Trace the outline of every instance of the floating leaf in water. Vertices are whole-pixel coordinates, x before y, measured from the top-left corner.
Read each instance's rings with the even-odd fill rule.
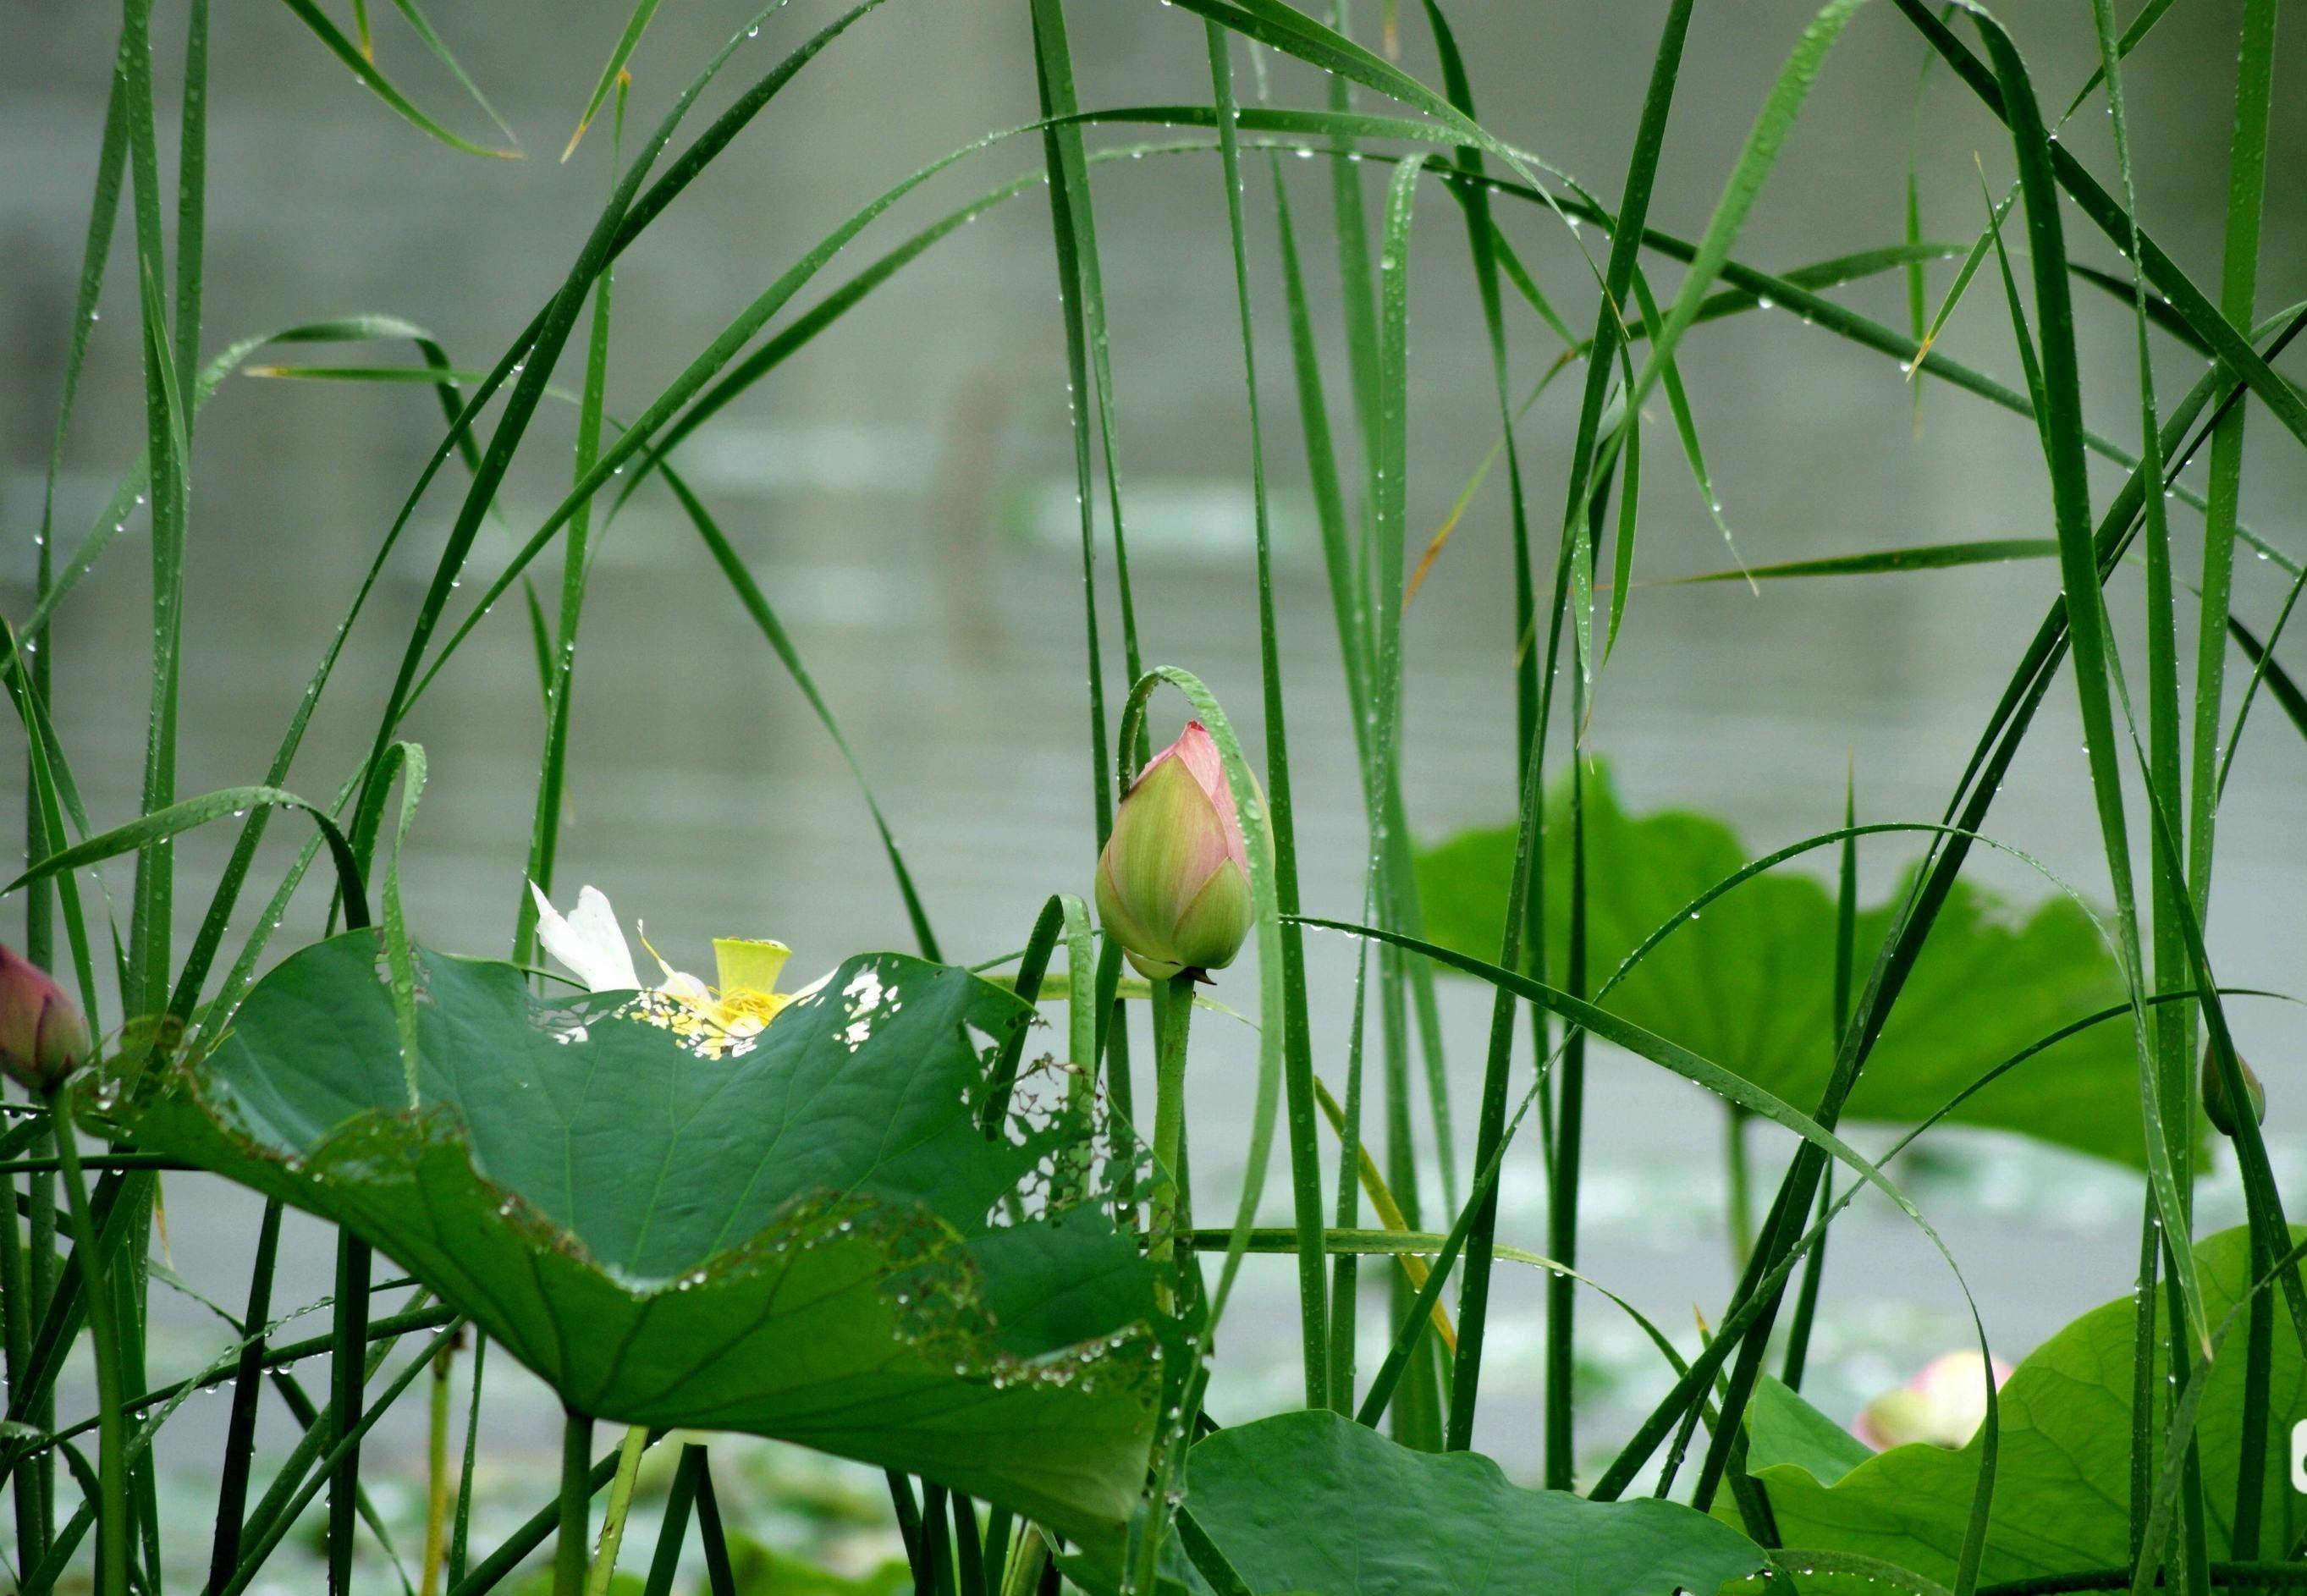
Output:
[[[1957,882],[1846,1107],[1845,1117],[1906,1125],[1925,1119],[1993,1068],[2061,1027],[2125,1000],[2114,956],[2082,907],[2059,895],[2022,914],[1989,890]],[[1602,1001],[1603,1007],[1665,1035],[1797,1106],[1819,1102],[1832,1066],[1835,906],[1827,887],[1784,867],[1744,882],[1671,932]],[[1701,895],[1758,855],[1720,821],[1680,811],[1629,816],[1602,775],[1585,784],[1589,979],[1598,987],[1640,942]],[[2118,1017],[2058,1043],[1965,1102],[1951,1120],[2012,1131],[2138,1166],[2144,1156],[2136,1060],[2129,1022]],[[1514,839],[1512,828],[1465,832],[1418,856],[1419,880],[1432,940],[1486,959],[1497,957]],[[1570,863],[1566,802],[1560,793],[1551,798],[1546,862],[1550,978],[1559,982],[1567,938]],[[1903,894],[1857,914],[1855,937],[1862,968],[1889,929]]]
[[[1194,1447],[1189,1457],[1186,1510],[1192,1519],[1186,1546],[1206,1562],[1214,1550],[1253,1596],[1313,1591],[1324,1596],[1506,1596],[1543,1590],[1549,1596],[1664,1596],[1675,1591],[1710,1592],[1762,1568],[1762,1552],[1745,1536],[1679,1504],[1647,1497],[1598,1503],[1567,1492],[1531,1489],[1510,1483],[1494,1462],[1477,1454],[1415,1452],[1336,1413],[1306,1410],[1220,1430]]]
[[[2020,1363],[2000,1392],[2001,1441],[1993,1510],[1979,1578],[1987,1584],[2130,1564],[2129,1508],[2135,1307],[2128,1293],[2075,1319]],[[1784,1545],[1878,1557],[1942,1583],[1951,1583],[1976,1487],[1979,1439],[1957,1451],[1921,1443],[1873,1455],[1786,1386],[1764,1380],[1747,1410],[1748,1469],[1765,1489]],[[2197,1424],[2212,1560],[2230,1557],[2228,1514],[2237,1494],[2245,1374],[2240,1319],[2202,1396]],[[2267,1426],[2262,1540],[2265,1547],[2292,1547],[2307,1523],[2307,1508],[2289,1486],[2289,1420],[2307,1409],[2307,1375],[2296,1340],[2285,1331],[2273,1335],[2268,1403],[2277,1421]],[[2215,1326],[2225,1319],[2245,1287],[2249,1234],[2241,1227],[2197,1241],[2195,1251],[2208,1316]],[[2166,1341],[2157,1337],[2158,1369]]]
[[[977,1106],[991,1050],[1031,1021],[1028,1007],[965,972],[891,954],[854,957],[758,1034],[713,1051],[664,1023],[659,994],[531,995],[513,965],[416,953],[416,1061],[406,1068],[379,938],[364,931],[303,949],[257,985],[213,1054],[183,1067],[138,1120],[137,1138],[344,1224],[456,1304],[583,1413],[626,1423],[752,1432],[909,1472],[1027,1514],[1094,1549],[1114,1543],[1141,1490],[1161,1386],[1151,1267],[1093,1200],[1060,1205],[1047,1197],[1050,1174],[1076,1149],[1025,1110],[988,1136]]]

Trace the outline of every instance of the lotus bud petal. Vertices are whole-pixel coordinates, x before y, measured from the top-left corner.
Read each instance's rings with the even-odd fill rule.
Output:
[[[2235,1135],[2238,1124],[2224,1078],[2214,1055],[2207,1050],[2201,1065],[2200,1085],[2203,1110],[2211,1125],[2223,1135],[2232,1139]],[[2248,1063],[2238,1057],[2236,1062],[2251,1104],[2254,1123],[2264,1124],[2266,1111],[2266,1095],[2263,1085]]]
[[[1967,1445],[1985,1419],[1986,1371],[1998,1391],[2012,1373],[2010,1366],[1997,1359],[1985,1365],[1977,1351],[1955,1351],[1934,1359],[1903,1386],[1875,1398],[1862,1410],[1855,1428],[1857,1437],[1878,1452],[1917,1442],[1957,1450]]]
[[[1204,974],[1232,961],[1252,924],[1252,895],[1245,837],[1215,742],[1196,720],[1147,764],[1121,802],[1097,871],[1095,895],[1101,922],[1138,971],[1151,979]]]
[[[46,1094],[86,1060],[90,1050],[90,1034],[82,1013],[44,971],[6,947],[0,948],[0,1068],[30,1092]]]

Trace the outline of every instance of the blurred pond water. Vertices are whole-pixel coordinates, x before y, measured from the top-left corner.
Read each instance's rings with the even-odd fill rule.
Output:
[[[1086,891],[1093,860],[1076,536],[1061,331],[1038,191],[962,228],[683,450],[684,468],[778,607],[873,780],[949,953],[967,960],[1015,948],[1048,892]],[[559,279],[605,190],[610,130],[553,159],[622,17],[611,4],[536,4],[438,20],[533,157],[488,163],[421,141],[330,63],[283,8],[221,7],[216,21],[208,348],[248,331],[351,311],[394,312],[432,327],[460,365],[485,366]],[[678,965],[701,966],[709,936],[774,935],[804,979],[856,948],[907,945],[904,915],[846,768],[687,528],[659,490],[642,492],[605,534],[584,618],[562,889],[592,880]],[[1643,588],[1600,688],[1591,740],[1634,809],[1688,805],[1720,816],[1758,852],[1836,824],[1847,768],[1864,819],[1934,819],[2057,579],[2047,562],[1850,582]],[[636,412],[746,300],[855,206],[917,165],[1032,108],[1024,8],[893,3],[828,51],[620,267],[610,405]],[[407,388],[233,380],[202,419],[194,480],[181,790],[253,781],[438,427],[429,395]],[[1260,736],[1247,445],[1230,266],[1214,163],[1171,155],[1099,167],[1099,220],[1112,322],[1137,615],[1148,659],[1201,674]],[[1779,312],[1701,329],[1684,364],[1739,552],[1754,562],[2047,530],[2039,456],[2020,419],[1945,389],[1922,410],[1891,364]],[[0,578],[20,619],[114,25],[99,7],[20,0],[0,58]],[[506,947],[542,735],[528,628],[518,603],[501,606],[408,722],[432,780],[405,866],[411,924],[437,946],[487,954]],[[1908,1168],[1962,1265],[1999,1351],[2013,1358],[2084,1307],[2120,1293],[2131,1266],[2138,1188],[2108,1167],[1983,1136]],[[1717,1104],[1622,1054],[1598,1060],[1589,1120],[1582,1263],[1684,1341],[1728,1285]],[[1514,778],[1504,473],[1493,474],[1409,614],[1408,804],[1424,838],[1512,812]],[[1269,181],[1250,169],[1252,246],[1276,490],[1283,666],[1309,911],[1353,917],[1364,839],[1350,725],[1311,529],[1274,268]],[[1829,68],[1739,254],[1779,267],[1895,241],[1919,46],[1889,10],[1861,19]],[[1490,124],[1610,194],[1648,64],[1656,7],[1462,5],[1460,24]],[[2228,983],[2296,989],[2307,824],[2303,751],[2263,701],[2228,795],[2212,940]],[[2139,56],[2144,211],[2200,281],[2215,281],[2235,9],[2182,7]],[[1967,1333],[1960,1296],[1925,1241],[1885,1206],[1838,1226],[1820,1349],[1827,1406],[1842,1412]],[[1479,313],[1454,207],[1429,191],[1416,236],[1411,502],[1421,540],[1497,433]],[[59,726],[101,824],[133,813],[142,742],[145,541],[132,536],[65,612],[58,635]],[[1700,7],[1689,56],[1711,79],[1677,113],[1654,215],[1693,235],[1807,3]],[[290,785],[327,794],[363,751],[449,519],[453,493],[436,491],[356,631]],[[2088,888],[2104,879],[2071,696],[2054,691],[1990,828]],[[1075,6],[1085,103],[1125,105],[1207,98],[1199,26],[1157,4]],[[79,408],[62,499],[68,547],[142,438],[132,311],[116,276]],[[1213,1409],[1222,1420],[1294,1399],[1287,1266],[1256,1264],[1231,1319]],[[1539,1282],[1503,1280],[1479,1443],[1526,1475],[1535,1463]],[[1239,1177],[1255,1038],[1230,1023],[1198,1028],[1196,1171],[1214,1214]],[[1981,212],[1971,150],[2007,170],[2007,146],[1943,76],[1932,82],[1934,144],[1923,152],[1928,235],[1968,241]],[[1670,424],[1655,416],[1639,569],[1646,579],[1721,567],[1730,561],[1677,458]],[[229,1304],[257,1206],[221,1185],[171,1177],[167,1208],[176,1270]],[[1589,1297],[1594,1394],[1581,1435],[1599,1446],[1644,1410],[1663,1372],[1632,1328]],[[667,6],[636,58],[633,121],[645,125],[739,17],[729,5]],[[2238,1009],[2240,1041],[2268,1081],[2278,1170],[2307,1168],[2297,1025],[2275,1005]],[[510,531],[487,532],[465,588],[476,592],[565,487],[570,423],[548,416],[504,496]],[[2271,428],[2256,429],[2245,519],[2280,547],[2307,554],[2307,470]],[[2096,420],[2122,438],[2133,380],[2119,304],[2085,302]],[[979,156],[864,243],[873,252],[994,181],[1039,167],[1029,139]],[[1556,391],[1522,431],[1533,523],[1554,525],[1574,396]],[[1319,1066],[1340,1069],[1354,949],[1317,935],[1312,944]],[[2306,206],[2279,181],[2270,193],[2264,305],[2297,296]],[[1335,327],[1325,170],[1285,162],[1317,290]],[[155,1373],[204,1361],[221,1333],[198,1305],[161,1291]],[[1468,1130],[1487,994],[1445,983],[1450,1068]],[[1946,348],[2015,378],[2000,301],[1983,279]],[[1511,219],[1574,322],[1591,300],[1558,227]],[[2051,7],[2010,6],[2040,82],[2081,82],[2076,29],[2035,45]],[[491,1447],[552,1445],[542,1390],[502,1382]],[[230,835],[207,831],[183,846],[179,938],[189,937]],[[394,25],[380,47],[428,107],[478,120]],[[1516,1156],[1500,1233],[1535,1245],[1544,1232],[1535,1149]],[[317,1227],[299,1228],[276,1300],[322,1294],[330,1267]],[[805,0],[741,55],[752,72],[832,13]],[[2238,608],[2263,627],[2282,597],[2271,566],[2246,565]],[[2307,107],[2277,102],[2277,173],[2307,158]],[[1515,382],[1552,358],[1546,333],[1516,324]],[[0,761],[0,828],[21,831],[17,756]],[[1973,868],[2031,902],[2050,889],[2007,860]],[[1843,296],[1887,322],[1904,318],[1894,279]],[[164,1454],[195,1467],[215,1429],[171,1427]],[[397,1415],[380,1444],[416,1465],[418,1409]],[[1864,859],[1870,892],[1895,880],[1903,858],[1886,844]],[[2241,1214],[2224,1170],[2204,1196],[2205,1224]],[[1253,973],[1226,973],[1221,1001],[1254,1008]],[[1118,617],[1108,602],[1108,694],[1118,699]],[[1306,80],[1277,69],[1276,103],[1304,103]],[[317,895],[303,898],[286,937],[316,928]],[[2195,372],[2166,348],[2164,391]],[[303,837],[274,827],[275,871]],[[1405,64],[1435,82],[1422,32]]]

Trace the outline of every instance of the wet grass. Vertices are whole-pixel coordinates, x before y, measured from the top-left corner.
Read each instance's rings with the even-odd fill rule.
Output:
[[[375,919],[404,982],[409,931],[401,914],[401,844],[425,783],[410,711],[517,585],[534,640],[544,733],[524,855],[504,864],[551,888],[596,541],[634,495],[662,491],[853,771],[927,958],[940,957],[926,905],[827,695],[711,509],[681,474],[680,446],[985,210],[1047,203],[1080,500],[1085,880],[1129,780],[1180,699],[1207,722],[1253,830],[1258,1082],[1237,1212],[1193,1236],[1213,1267],[1192,1347],[1206,1353],[1237,1280],[1256,1255],[1293,1262],[1302,1397],[1428,1450],[1471,1447],[1489,1351],[1491,1281],[1501,1260],[1551,1271],[1546,1291],[1544,1484],[1604,1500],[1649,1489],[1710,1510],[1720,1498],[1757,1543],[1777,1545],[1767,1497],[1748,1474],[1742,1417],[1771,1364],[1799,1387],[1822,1287],[1828,1234],[1870,1187],[1957,1261],[1888,1171],[1837,1130],[1908,977],[1976,844],[1990,838],[2003,777],[2063,682],[2078,696],[2145,1129],[2138,1333],[2173,1377],[2141,1392],[2131,1438],[2133,1587],[2213,1585],[2205,1525],[2229,1525],[2237,1562],[2283,1556],[2258,1524],[2273,1337],[2307,1342],[2307,1288],[2262,1137],[2247,1116],[2234,1137],[2258,1289],[2239,1326],[2214,1322],[2197,1274],[2200,1055],[2235,1102],[2244,1094],[2207,925],[2219,794],[2262,686],[2284,716],[2251,726],[2307,732],[2278,637],[2307,571],[2242,524],[2247,416],[2275,450],[2307,442],[2307,397],[2274,367],[2307,310],[2264,314],[2258,282],[2268,188],[2275,0],[2245,0],[2219,280],[2199,287],[2146,229],[2133,177],[2125,65],[2168,6],[2093,0],[2097,69],[2058,119],[2003,26],[1981,9],[1896,0],[1869,24],[1912,34],[1938,94],[1961,93],[2003,125],[1979,212],[1951,244],[1925,236],[1914,164],[1935,100],[1917,100],[1902,237],[1857,255],[1765,271],[1740,255],[1747,223],[1860,1],[1832,0],[1795,37],[1694,238],[1652,225],[1650,201],[1663,163],[1706,164],[1672,130],[1678,99],[1733,91],[1686,59],[1690,0],[1668,0],[1616,195],[1597,195],[1495,133],[1477,110],[1507,99],[1460,54],[1446,6],[1316,19],[1278,0],[1179,0],[1176,49],[1206,58],[1207,103],[1085,106],[1061,0],[1026,0],[1016,47],[1033,52],[1038,113],[923,164],[800,253],[653,393],[634,394],[615,370],[618,262],[717,159],[768,135],[801,73],[836,73],[852,29],[904,25],[867,0],[803,33],[780,3],[741,22],[652,124],[625,73],[656,1],[640,0],[609,48],[562,158],[592,136],[615,149],[614,183],[553,296],[484,371],[387,317],[333,321],[220,346],[203,325],[207,0],[193,0],[180,72],[150,49],[150,0],[125,0],[39,523],[35,593],[10,631],[4,681],[26,736],[23,945],[115,1039],[124,1081],[214,1042],[259,973],[291,897],[325,849],[339,917],[352,928]],[[2011,559],[2055,561],[2061,597],[2015,651],[2006,689],[1936,817],[1857,823],[1787,849],[1836,848],[1841,865],[1832,1072],[1815,1103],[1783,1102],[1670,1038],[1627,1023],[1606,1004],[1616,972],[1587,968],[1585,785],[1594,704],[1647,574],[1640,533],[1645,401],[1662,397],[1684,471],[1728,534],[1677,352],[1711,323],[1772,310],[1896,365],[1915,384],[1985,399],[2039,443],[2050,518],[2029,536],[1727,567],[1709,579],[1873,579]],[[445,426],[374,553],[269,766],[218,793],[178,791],[186,549],[202,408],[244,369],[279,381],[416,382],[433,388]],[[159,1173],[124,1145],[90,1149],[49,1103],[11,1106],[4,1141],[11,1222],[1,1229],[15,1578],[28,1592],[94,1566],[105,1589],[163,1589],[151,1435],[173,1407],[147,1387],[143,1330]],[[1125,427],[1117,401],[1097,184],[1102,166],[1138,155],[1205,161],[1214,185],[1205,245],[1232,265],[1235,318],[1177,334],[1239,349],[1251,514],[1239,579],[1256,593],[1263,746],[1248,749],[1185,665],[1147,660],[1130,579]],[[1489,360],[1497,435],[1466,439],[1502,459],[1514,633],[1479,643],[1514,725],[1516,825],[1502,939],[1488,958],[1429,940],[1412,865],[1413,773],[1404,768],[1404,633],[1435,563],[1479,556],[1411,519],[1414,322],[1428,296],[1471,297]],[[1677,1377],[1600,1472],[1582,1477],[1575,1376],[1581,1289],[1608,1286],[1610,1262],[1581,1256],[1581,1172],[1611,1127],[1587,1113],[1590,1043],[1601,1043],[1725,1097],[1749,1121],[1779,1127],[1793,1155],[1754,1218],[1710,1336],[1686,1358],[1646,1322]],[[449,1309],[380,1283],[366,1245],[341,1235],[332,1329],[322,1343],[279,1345],[272,1301],[280,1206],[265,1211],[233,1347],[215,1377],[232,1388],[208,1589],[247,1589],[325,1493],[325,1561],[333,1590],[350,1589],[363,1530],[363,1440],[462,1329]],[[51,621],[149,499],[151,602],[140,813],[113,825],[91,816],[59,724]],[[1284,631],[1328,630],[1342,661],[1368,844],[1359,914],[1304,912],[1291,762]],[[290,786],[344,639],[426,495],[457,500],[362,762],[302,795]],[[454,1489],[435,1494],[427,1595],[494,1589],[550,1538],[557,1519],[563,1589],[585,1578],[588,1504],[615,1473],[573,1423],[559,1502],[475,1556],[468,1543],[485,1366],[476,1349]],[[93,526],[60,560],[56,484],[69,455],[80,374],[101,302],[133,306],[144,369],[144,449]],[[1130,1117],[1136,1096],[1118,949],[1055,897],[1017,969],[1030,994],[1062,937],[1069,1048],[1085,1090]],[[894,1472],[888,1480],[918,1590],[1055,1588],[1021,1524]],[[399,16],[470,91],[472,105],[422,109],[377,64],[364,7],[350,32],[308,0],[286,0],[319,47],[441,154],[518,153],[451,131],[476,116],[503,126],[412,4]],[[1272,571],[1274,434],[1295,428],[1320,529],[1327,614],[1283,614]],[[2245,1437],[2234,1503],[2212,1499],[2193,1405],[2231,1328],[2242,1341],[2258,1434]],[[496,570],[474,568],[507,472],[573,425],[567,493]],[[716,1592],[736,1587],[701,1449],[682,1452],[647,1589],[670,1589],[692,1518]],[[2113,385],[2085,373],[2079,318],[2119,315],[2135,330],[2137,450],[2092,430],[2085,399]],[[1908,827],[1924,850],[1880,945],[1856,940],[1857,837]],[[1478,1094],[1453,1103],[1434,990],[1450,968],[1493,989]],[[304,1440],[256,1479],[253,1426],[268,1374],[324,1354],[322,1403],[297,1398]],[[1147,1568],[1181,1483],[1201,1392],[1196,1375],[1148,1463]],[[104,1439],[92,1460],[55,1407],[64,1351],[85,1335],[99,1353]],[[260,845],[279,810],[311,826],[253,930],[228,950]],[[1936,346],[1955,316],[2003,316],[2020,352],[2016,385],[1958,362]],[[1542,1249],[1499,1234],[1498,1182],[1510,1160],[1547,1171],[1548,1225]],[[2238,541],[2274,556],[2286,593],[2265,638],[2234,615]],[[1998,1455],[1992,1395],[1954,1590],[1978,1587]],[[915,192],[952,166],[1032,160],[963,207],[926,219]],[[1469,239],[1470,281],[1428,265],[1418,202],[1440,193]],[[198,825],[238,825],[230,861],[211,882],[176,871],[176,838]],[[2114,140],[2110,188],[2057,137],[2102,95]],[[1905,287],[1906,326],[1896,329],[1832,297],[1881,274]],[[1316,1013],[1309,960],[1355,960],[1351,1010]],[[1443,68],[1438,91],[1372,47],[1423,28]],[[1574,420],[1543,430],[1519,396],[1574,369]],[[1357,1338],[1368,1257],[1385,1262],[1392,1334]],[[1294,416],[1261,411],[1258,358],[1286,348]],[[1523,257],[1576,264],[1582,299],[1548,299]],[[845,279],[834,268],[876,224],[910,230]],[[430,1386],[435,1476],[446,1480],[450,1417],[445,1377]],[[2179,507],[2200,513],[2200,571],[2183,572]],[[133,856],[124,902],[103,895],[96,864]],[[510,957],[537,962],[534,913],[522,897]],[[1308,279],[1334,270],[1342,314],[1325,324]],[[180,893],[205,896],[191,943],[172,943]],[[1258,1227],[1265,1182],[1287,1189],[1288,1227]],[[1550,826],[1566,827],[1568,881],[1548,885]],[[158,158],[165,103],[182,117],[172,175]],[[2109,272],[2075,258],[2094,231],[2123,264]],[[105,262],[124,202],[133,267]],[[2232,638],[2252,670],[2240,695],[2226,680]],[[2094,456],[2127,474],[2095,494]],[[1566,935],[1548,925],[1551,893],[1568,903]]]

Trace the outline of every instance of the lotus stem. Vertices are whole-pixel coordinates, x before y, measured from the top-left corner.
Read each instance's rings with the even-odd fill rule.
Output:
[[[590,1473],[594,1420],[572,1408],[567,1410],[563,1436],[558,1525],[553,1596],[582,1596],[587,1575],[587,1532],[591,1491]]]
[[[435,1354],[432,1363],[428,1426],[428,1487],[425,1543],[419,1588],[420,1596],[438,1596],[443,1566],[450,1499],[449,1480],[449,1426],[450,1390],[455,1349],[453,1341]]]
[[[82,1276],[87,1320],[95,1353],[99,1430],[97,1596],[126,1596],[129,1546],[125,1482],[126,1463],[117,1332],[77,1146],[62,1085],[46,1095],[65,1189],[75,1258]]]
[[[1752,1184],[1746,1129],[1751,1112],[1734,1103],[1728,1108],[1726,1119],[1726,1165],[1728,1188],[1728,1212],[1733,1268],[1743,1270],[1754,1248],[1755,1234],[1752,1197]]]
[[[1189,1197],[1183,1172],[1185,1145],[1185,1073],[1192,1006],[1192,977],[1181,974],[1154,983],[1153,1014],[1156,1056],[1154,1153],[1157,1163],[1153,1193],[1149,1256],[1158,1262],[1173,1257],[1177,1237],[1189,1223]]]
[[[586,1596],[607,1596],[618,1557],[623,1530],[633,1496],[639,1465],[648,1443],[648,1430],[646,1425],[630,1426],[622,1443],[605,1519],[586,1589]]]

